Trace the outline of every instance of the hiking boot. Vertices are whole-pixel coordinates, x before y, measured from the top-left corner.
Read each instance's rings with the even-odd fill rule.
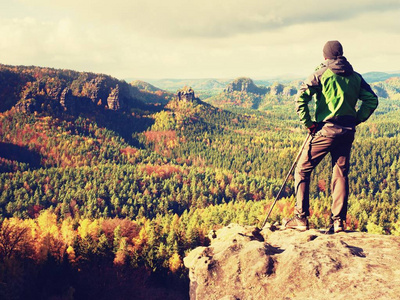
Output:
[[[327,234],[328,233],[330,234],[342,232],[344,231],[344,221],[339,219],[337,220],[331,220]]]
[[[300,217],[296,215],[292,218],[286,221],[283,225],[284,229],[295,229],[304,231],[309,229],[309,223],[307,217]]]
[[[333,229],[334,233],[343,232],[344,230],[344,221],[339,219],[338,220],[334,220],[333,225]]]

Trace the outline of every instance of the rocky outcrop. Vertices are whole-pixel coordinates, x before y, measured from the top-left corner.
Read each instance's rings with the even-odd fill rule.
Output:
[[[209,247],[199,247],[190,252],[184,260],[185,266],[189,268],[190,286],[190,299],[195,300],[205,299],[218,300],[239,299],[243,300],[256,299],[322,299],[397,299],[400,292],[400,237],[382,236],[356,232],[349,232],[332,235],[327,235],[315,230],[300,232],[292,230],[274,231],[267,229],[259,232],[252,227],[246,227],[233,224],[210,234],[211,243]]]
[[[181,101],[192,102],[196,99],[195,94],[193,89],[189,87],[185,87],[177,91],[176,96],[176,100]]]
[[[65,88],[62,92],[60,96],[60,103],[62,107],[66,110],[72,110],[75,108],[74,103],[75,105],[74,97],[70,88]]]
[[[237,78],[224,89],[224,93],[228,94],[236,92],[245,93],[250,93],[260,95],[264,95],[281,96],[279,95],[288,96],[292,96],[296,94],[298,90],[294,86],[290,85],[285,85],[278,83],[273,84],[269,87],[260,86],[255,85],[253,81],[249,78],[241,77],[243,78]]]
[[[120,109],[119,89],[118,83],[114,89],[111,89],[111,91],[107,99],[107,104],[109,109],[113,110],[117,110]]]
[[[284,89],[284,85],[283,85],[279,83],[277,83],[273,84],[270,88],[270,94],[273,95],[279,95],[283,94]]]
[[[29,99],[25,99],[22,101],[20,101],[14,106],[16,111],[22,113],[32,113],[36,110],[36,106],[35,99],[31,98],[27,98]]]
[[[289,97],[293,96],[297,94],[297,89],[295,87],[291,86],[287,86],[283,88],[282,95],[285,96]]]
[[[0,64],[0,98],[4,100],[0,102],[0,112],[8,110],[14,107],[19,111],[28,113],[33,112],[77,113],[84,111],[102,110],[106,108],[113,110],[128,111],[132,108],[139,109],[145,108],[144,102],[150,97],[153,101],[156,95],[141,92],[135,87],[125,82],[104,74],[97,74],[86,72],[80,72],[69,70],[60,70],[48,68],[17,66],[8,66]]]
[[[228,93],[237,92],[245,92],[259,94],[264,92],[258,87],[254,84],[253,80],[249,78],[242,77],[236,79],[225,88],[224,92]]]
[[[60,86],[56,86],[51,88],[46,89],[46,92],[45,92],[48,97],[53,100],[59,100],[63,91],[63,88]]]
[[[101,93],[103,89],[105,78],[101,76],[99,76],[89,81],[89,82],[87,85],[88,93],[88,97],[91,99],[93,103],[98,103],[98,102],[103,100],[101,96],[102,96]]]

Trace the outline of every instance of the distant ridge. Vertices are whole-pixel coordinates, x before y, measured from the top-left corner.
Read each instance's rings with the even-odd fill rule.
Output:
[[[232,79],[215,79],[211,78],[197,79],[171,79],[165,78],[167,79],[148,79],[144,80],[152,85],[164,90],[171,92],[175,92],[184,86],[189,86],[196,90],[223,90],[228,83],[232,81]]]
[[[146,103],[157,104],[155,103],[166,104],[171,98],[172,100],[173,95],[172,93],[159,88],[147,82],[139,80],[134,80],[129,84],[133,87],[137,88],[144,96],[142,97],[142,101]]]
[[[12,66],[0,64],[0,112],[4,112],[14,107],[18,111],[29,112],[65,112],[73,114],[78,114],[83,111],[104,110],[122,111],[129,112],[136,109],[149,109],[144,103],[153,103],[165,101],[165,95],[162,93],[158,94],[143,93],[136,87],[108,75],[85,72],[80,72],[72,70],[47,68],[34,66]]]
[[[139,80],[135,80],[130,83],[133,86],[137,87],[139,90],[148,92],[152,92],[165,91],[147,82]]]
[[[190,86],[197,91],[202,90],[222,90],[237,77],[232,78],[192,78],[188,79],[180,78],[171,78],[149,79],[143,79],[143,82],[147,82],[154,86],[158,87],[158,88],[172,92],[176,92],[180,88],[184,86]],[[253,79],[253,82],[258,86],[262,85],[267,87],[272,85],[277,82],[283,84],[287,84],[296,81],[303,81],[307,76],[291,76],[281,76],[262,78]],[[382,81],[392,77],[400,77],[400,71],[388,72],[380,72],[371,72],[363,73],[362,75],[366,81],[370,83]],[[127,78],[126,81],[131,82],[135,80],[131,78]]]
[[[394,73],[376,72],[370,72],[362,74],[363,78],[369,83],[379,82],[380,81],[384,81],[390,78],[395,77],[400,77],[400,72],[398,73]]]
[[[252,79],[245,77],[240,77],[235,79],[226,86],[222,92],[207,99],[205,101],[215,106],[223,108],[228,107],[238,107],[256,109],[261,109],[274,102],[278,102],[285,98],[290,97],[296,94],[298,82],[296,81],[286,85],[276,82],[269,86],[256,85]]]

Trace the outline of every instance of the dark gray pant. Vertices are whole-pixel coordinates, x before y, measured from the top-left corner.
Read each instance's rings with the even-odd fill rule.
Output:
[[[305,147],[299,159],[295,172],[295,184],[296,200],[295,213],[300,216],[305,217],[310,215],[309,208],[309,195],[310,177],[311,173],[324,157],[329,153],[331,154],[333,172],[331,185],[332,197],[332,206],[331,211],[333,220],[340,219],[345,221],[346,219],[349,190],[348,176],[349,170],[351,146],[354,140],[354,131],[349,131],[340,135],[332,137],[327,137],[318,135],[312,136],[310,140]]]

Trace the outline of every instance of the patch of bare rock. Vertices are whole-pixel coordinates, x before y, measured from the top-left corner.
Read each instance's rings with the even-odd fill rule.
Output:
[[[378,235],[356,232],[345,232],[332,235],[328,235],[316,230],[301,232],[293,230],[279,230],[273,231],[266,229],[260,232],[253,227],[246,227],[235,224],[231,224],[210,234],[211,245],[207,247],[199,247],[191,251],[184,261],[185,266],[189,269],[191,300],[228,300],[281,299],[400,299],[400,237]]]

